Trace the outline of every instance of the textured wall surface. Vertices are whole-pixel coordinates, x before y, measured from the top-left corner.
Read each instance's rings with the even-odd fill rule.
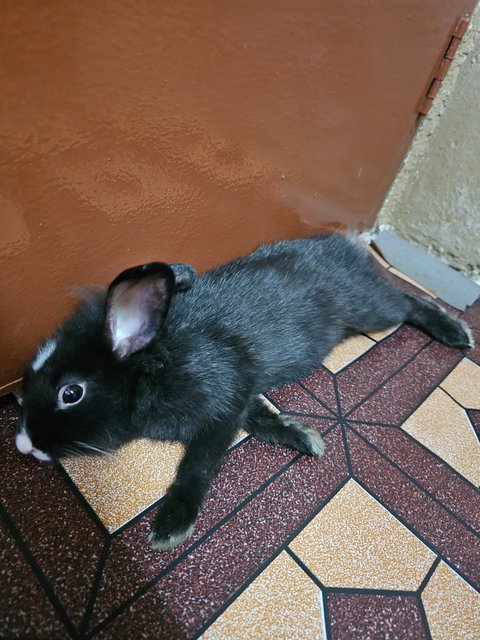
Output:
[[[19,376],[31,351],[75,303],[67,293],[72,286],[88,283],[105,284],[123,268],[156,259],[189,261],[203,269],[254,248],[260,241],[309,234],[326,226],[362,227],[371,224],[411,141],[420,96],[459,16],[473,4],[473,0],[405,0],[401,2],[370,0],[266,0],[259,3],[223,0],[39,2],[32,0],[2,1],[0,28],[0,145],[0,268],[2,283],[0,290],[0,386]]]
[[[378,218],[378,224],[387,224],[399,235],[427,250],[480,283],[480,54],[480,6],[474,13],[470,27],[462,42],[438,96],[420,128]]]

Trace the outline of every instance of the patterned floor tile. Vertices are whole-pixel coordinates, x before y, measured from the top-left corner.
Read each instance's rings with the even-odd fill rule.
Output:
[[[141,439],[125,445],[112,457],[88,457],[67,459],[62,463],[65,469],[109,531],[113,532],[162,496],[170,485],[183,452],[183,447],[178,443],[162,443]]]
[[[368,351],[375,343],[374,341],[364,336],[354,336],[345,340],[335,347],[333,351],[324,359],[323,364],[326,368],[335,373],[342,369],[350,363]]]
[[[328,596],[328,611],[331,627],[331,640],[428,640],[429,637],[424,626],[418,600],[415,596],[371,594],[353,594],[331,593]]]
[[[99,585],[93,616],[93,625],[97,624],[147,583],[174,563],[176,559],[232,513],[254,493],[273,479],[297,457],[297,453],[289,449],[257,441],[252,438],[231,452],[228,456],[220,474],[215,480],[207,495],[206,501],[198,519],[192,537],[185,543],[169,552],[160,553],[149,546],[147,539],[156,509],[144,515],[120,532],[112,539],[110,552],[106,561],[102,579]],[[127,572],[130,579],[124,580]]]
[[[13,401],[3,401],[3,427],[0,431],[0,503],[15,525],[17,531],[30,551],[34,560],[40,567],[53,592],[75,624],[80,624],[84,613],[104,544],[104,535],[88,512],[66,484],[57,469],[51,464],[40,462],[31,456],[26,456],[15,450],[14,435],[19,419],[18,411]]]
[[[283,412],[287,412],[316,415],[321,416],[332,417],[332,413],[329,406],[322,403],[322,399],[316,399],[298,384],[294,383],[284,385],[279,388],[269,390],[267,398],[280,408]]]
[[[294,414],[325,436],[325,457],[316,459],[239,434],[240,441],[230,452],[209,491],[191,539],[169,552],[153,551],[146,538],[181,454],[181,447],[139,441],[114,457],[70,461],[62,467],[40,462],[15,450],[14,433],[20,415],[12,399],[0,399],[0,517],[7,528],[0,528],[0,638],[98,640],[141,637],[145,640],[193,640],[198,637],[329,638],[333,640],[431,640],[478,638],[480,563],[480,493],[473,483],[478,481],[478,443],[480,435],[480,346],[461,352],[443,346],[419,330],[406,325],[344,343],[325,364],[301,380],[267,392],[269,409]],[[403,291],[418,291],[412,283],[384,269],[377,260],[374,268]],[[463,313],[480,344],[480,300]]]
[[[158,500],[166,491],[172,482],[179,462],[183,454],[184,448],[180,443],[156,442],[144,439],[140,439],[126,445],[116,452],[114,456],[74,458],[63,461],[63,466],[110,533],[115,531]],[[246,432],[240,430],[233,445],[239,442],[247,436]]]
[[[367,442],[371,444],[389,460],[400,468],[411,478],[476,531],[480,531],[480,492],[457,473],[447,464],[400,429],[384,427],[376,425],[354,424],[350,423],[350,428]]]
[[[474,429],[480,441],[480,411],[478,410],[468,410],[467,413]]]
[[[322,402],[324,406],[328,408],[332,414],[338,414],[337,398],[335,388],[335,376],[329,371],[322,367],[313,372],[301,380],[302,384]]]
[[[372,332],[367,332],[367,335],[375,341],[378,342],[382,340],[390,335],[400,327],[396,325],[395,325],[384,330]]]
[[[372,495],[393,512],[398,518],[436,553],[440,554],[452,564],[476,587],[480,586],[480,537],[457,518],[438,501],[434,500],[423,488],[410,479],[382,455],[350,430],[347,435],[349,454],[354,475],[368,490]]]
[[[323,608],[321,591],[298,566],[287,553],[282,552],[226,610],[201,637],[204,640],[256,640],[260,638],[280,640],[321,640],[325,638],[323,627]]]
[[[480,367],[465,357],[442,383],[441,386],[465,408],[474,409],[480,409]]]
[[[342,411],[344,415],[350,411],[356,405],[369,396],[400,369],[402,365],[428,344],[428,337],[424,334],[411,327],[404,326],[392,335],[384,339],[361,358],[336,376]]]
[[[292,549],[325,586],[373,589],[390,589],[411,591],[417,589],[436,557],[382,506],[354,481],[350,480],[328,505],[321,512],[290,544]]]
[[[36,578],[32,570],[22,555],[18,547],[3,525],[0,518],[0,577],[4,583],[8,584],[8,588],[0,589],[0,637],[27,638],[47,637],[53,640],[67,638],[67,631],[57,616]]]
[[[440,388],[437,388],[406,421],[401,427],[413,437],[434,452],[476,486],[480,485],[480,444],[466,412]]]
[[[461,356],[458,351],[444,346],[436,342],[432,342],[418,354],[414,360],[405,365],[357,408],[349,414],[349,418],[365,421],[398,424],[406,418],[411,412],[413,407],[420,403],[442,380],[459,361]]]
[[[426,613],[432,640],[478,640],[480,633],[480,595],[448,566],[441,561],[434,572],[422,594],[422,600]]]
[[[266,562],[275,552],[333,493],[346,477],[342,438],[336,429],[325,438],[330,453],[321,459],[302,457],[244,507],[235,513],[186,556],[181,556],[168,572],[159,572],[157,579],[148,590],[140,591],[139,596],[128,608],[121,609],[108,619],[95,632],[97,638],[127,638],[130,629],[143,627],[148,623],[151,638],[179,638],[190,637],[217,612],[226,600],[245,584],[262,563]],[[175,621],[176,636],[169,635],[168,620],[171,616]]]

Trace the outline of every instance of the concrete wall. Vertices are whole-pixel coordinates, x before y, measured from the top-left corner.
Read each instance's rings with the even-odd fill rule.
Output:
[[[456,56],[430,111],[419,128],[418,132],[377,219],[377,226],[386,225],[400,236],[415,243],[480,283],[480,4],[473,15],[469,29],[465,35]]]

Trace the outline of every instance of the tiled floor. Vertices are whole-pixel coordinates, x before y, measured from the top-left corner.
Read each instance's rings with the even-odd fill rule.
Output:
[[[240,434],[210,492],[193,537],[173,552],[152,552],[147,543],[148,528],[181,454],[180,446],[139,441],[125,448],[114,458],[77,459],[55,467],[17,453],[12,439],[20,415],[12,397],[0,400],[0,515],[0,638],[188,639],[217,640],[289,639],[373,640],[390,639],[477,640],[480,636],[480,443],[480,347],[461,353],[438,344],[413,327],[401,326],[385,332],[354,338],[339,346],[311,376],[267,393],[273,409],[300,416],[325,435],[326,454],[318,461]],[[480,300],[464,313],[480,343]],[[398,285],[412,290],[412,284],[389,272]]]

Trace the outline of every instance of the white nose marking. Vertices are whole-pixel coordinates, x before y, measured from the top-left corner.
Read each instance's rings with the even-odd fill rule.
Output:
[[[19,451],[24,454],[28,454],[32,452],[33,448],[32,442],[29,436],[23,431],[16,434],[16,446]]]

